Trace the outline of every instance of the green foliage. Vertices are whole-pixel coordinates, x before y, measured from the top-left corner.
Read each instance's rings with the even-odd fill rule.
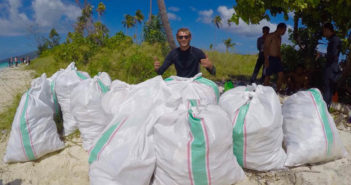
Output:
[[[292,46],[283,44],[281,48],[282,60],[283,65],[284,67],[284,71],[288,71],[290,72],[295,71],[295,70],[299,65],[303,64],[303,60],[304,61],[301,55],[301,53]]]
[[[218,15],[214,17],[213,22],[219,30],[220,26],[221,28],[222,22],[222,18]]]
[[[257,59],[257,55],[243,55],[232,53],[224,53],[216,51],[206,51],[205,53],[207,54],[211,62],[215,65],[216,69],[216,76],[213,76],[209,74],[205,68],[201,67],[201,71],[205,77],[216,81],[221,80],[225,80],[235,78],[242,78],[249,79],[252,73]]]
[[[165,43],[166,41],[166,34],[164,29],[162,25],[160,16],[156,16],[152,15],[151,18],[151,20],[144,25],[144,41],[145,41],[152,44],[155,43]]]
[[[49,48],[53,48],[58,45],[60,44],[60,37],[56,30],[53,28],[52,28],[49,34]]]
[[[42,54],[49,49],[51,49],[59,45],[60,37],[56,30],[53,28],[52,28],[49,34],[49,38],[41,37],[38,45],[38,54],[40,55]]]
[[[226,52],[228,52],[228,49],[233,48],[236,44],[237,43],[232,43],[232,42],[231,38],[229,38],[223,41],[225,46],[226,46]]]

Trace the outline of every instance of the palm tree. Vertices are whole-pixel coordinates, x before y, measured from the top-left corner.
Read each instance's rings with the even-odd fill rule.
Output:
[[[173,36],[171,28],[169,23],[165,5],[164,0],[157,0],[159,9],[160,10],[160,14],[163,26],[165,30],[167,37],[168,42],[171,49],[175,49],[176,47],[176,45]]]
[[[222,20],[221,16],[218,15],[214,17],[213,22],[218,29],[220,29],[220,28],[222,24]],[[215,45],[216,43],[216,32],[215,30],[214,43]]]
[[[150,0],[150,7],[148,21],[147,20],[148,24],[152,19],[152,0]]]
[[[98,8],[95,10],[98,12],[99,18],[99,22],[100,20],[100,18],[105,11],[106,10],[106,6],[101,2],[98,4]]]
[[[137,10],[135,14],[135,21],[139,23],[140,24],[142,24],[143,19],[144,21],[144,16],[141,11],[142,10]],[[137,24],[136,26],[136,33],[137,31]]]
[[[136,25],[134,24],[136,24],[135,17],[128,14],[126,15],[125,16],[125,20],[122,21],[123,26],[126,28],[126,36],[127,34],[127,30],[132,27]]]
[[[224,40],[224,43],[226,47],[226,53],[227,53],[229,48],[233,48],[236,44],[237,43],[232,43],[232,42],[231,38],[227,38],[229,39]]]

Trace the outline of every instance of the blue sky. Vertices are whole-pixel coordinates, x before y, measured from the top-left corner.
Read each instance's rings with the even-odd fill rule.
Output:
[[[284,21],[291,29],[292,21],[291,16],[287,22],[281,16],[273,17],[270,22],[264,20],[256,25],[248,25],[242,21],[237,25],[227,26],[226,21],[234,13],[233,6],[236,1],[230,0],[165,0],[168,13],[173,34],[181,27],[189,27],[193,36],[191,45],[204,49],[208,49],[211,43],[219,50],[224,51],[225,47],[223,43],[224,39],[231,38],[236,44],[234,52],[245,54],[253,54],[257,53],[256,46],[256,40],[261,34],[261,27],[268,26],[274,31],[278,23]],[[35,38],[42,35],[47,37],[49,30],[54,27],[59,33],[63,41],[68,31],[73,31],[73,25],[76,19],[80,14],[80,9],[74,0],[0,0],[0,59],[22,54],[28,52],[36,50],[37,43]],[[121,22],[126,14],[134,15],[136,10],[140,9],[146,18],[149,12],[149,0],[135,0],[131,1],[121,0],[102,0],[106,6],[106,11],[100,20],[110,29],[110,36],[120,31],[126,31]],[[223,20],[222,28],[217,29],[211,21],[215,15],[220,15]],[[153,0],[152,14],[158,14],[157,1]],[[283,38],[283,43],[289,43],[287,33]],[[96,7],[100,0],[89,0]],[[128,33],[132,34],[135,31],[129,30]]]

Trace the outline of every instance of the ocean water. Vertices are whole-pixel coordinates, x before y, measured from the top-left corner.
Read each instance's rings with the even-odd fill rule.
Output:
[[[8,67],[8,62],[3,62],[1,63],[0,64],[0,69]]]

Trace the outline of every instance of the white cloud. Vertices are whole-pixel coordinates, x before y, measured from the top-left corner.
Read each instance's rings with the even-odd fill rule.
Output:
[[[213,10],[211,8],[210,10],[206,10],[200,11],[198,12],[199,16],[199,18],[197,20],[198,22],[202,22],[208,24],[210,24],[212,21]]]
[[[230,9],[225,6],[220,6],[216,9],[222,19],[222,25],[221,29],[223,29],[226,31],[238,34],[242,36],[251,37],[258,37],[263,34],[262,33],[262,28],[263,26],[267,26],[270,28],[271,32],[276,30],[277,24],[272,23],[265,20],[260,21],[259,24],[251,24],[249,25],[246,23],[241,19],[239,19],[239,23],[237,26],[234,22],[230,25],[227,24],[228,20],[232,17],[233,13],[235,12],[233,8],[230,8]],[[200,21],[207,24],[212,24],[211,20],[213,19],[213,11],[200,11],[198,20],[202,20]],[[283,36],[282,41],[283,43],[287,44],[291,43],[288,40],[288,35],[287,33]],[[287,25],[289,30],[293,28],[289,25]]]
[[[55,27],[58,32],[65,32],[72,28],[72,24],[81,13],[80,7],[70,4],[65,4],[60,0],[34,0],[32,3],[31,9],[25,8],[26,12],[22,11],[22,0],[5,0],[5,2],[0,3],[0,10],[3,14],[0,14],[0,35],[5,36],[13,36],[24,35],[29,34],[28,30],[34,27],[38,32],[47,33],[51,28]],[[33,17],[30,17],[31,10],[33,13]]]
[[[288,15],[288,17],[293,19],[295,15],[295,12],[289,12]]]
[[[172,6],[168,8],[170,11],[177,12],[180,10],[178,7],[174,7]]]
[[[173,13],[169,12],[167,14],[169,20],[181,21],[180,20],[182,19],[180,17]]]
[[[52,27],[63,18],[64,19],[68,21],[75,21],[77,17],[81,14],[81,11],[79,7],[72,5],[66,5],[60,0],[35,0],[32,4],[33,9],[35,13],[34,18],[35,16],[35,21],[39,26],[44,27]]]
[[[0,7],[1,7],[0,11],[4,13],[2,15],[0,18],[0,35],[5,35],[10,36],[21,35],[21,30],[26,26],[27,26],[32,23],[24,13],[20,13],[18,9],[22,6],[22,4],[20,0],[7,0],[6,2],[2,3],[1,3]],[[7,15],[7,16],[4,15],[8,14]]]

